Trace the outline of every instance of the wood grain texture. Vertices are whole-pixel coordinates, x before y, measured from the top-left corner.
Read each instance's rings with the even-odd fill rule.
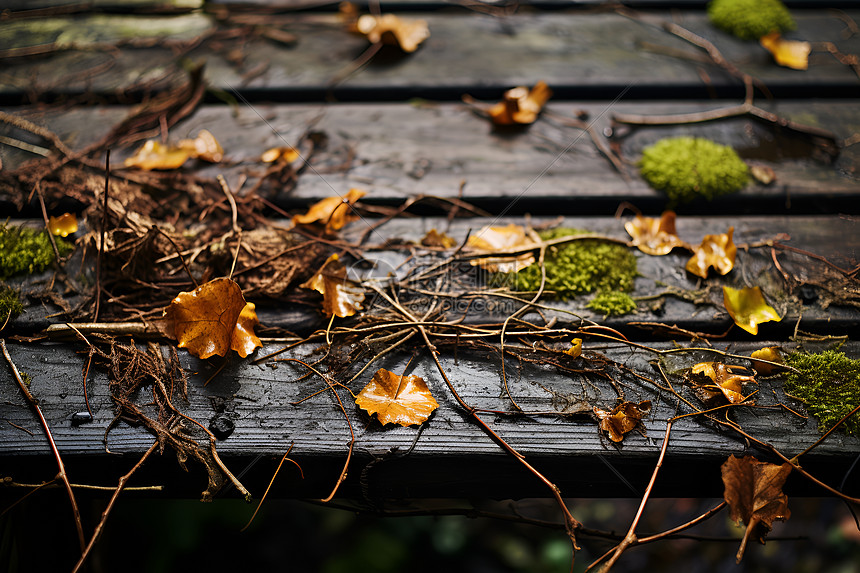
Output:
[[[308,129],[326,134],[328,144],[314,152],[310,168],[301,173],[296,188],[284,193],[279,188],[263,187],[264,194],[287,209],[358,187],[368,191],[365,201],[391,203],[422,194],[456,198],[463,183],[463,198],[496,213],[511,207],[512,212],[612,214],[622,201],[629,201],[643,209],[658,213],[666,204],[665,195],[650,188],[639,176],[635,165],[644,147],[664,137],[683,135],[702,136],[733,147],[748,161],[773,168],[778,179],[770,187],[752,183],[738,193],[677,208],[682,213],[856,213],[860,185],[857,178],[859,145],[844,147],[834,162],[805,139],[751,119],[739,118],[685,126],[638,128],[619,141],[622,156],[629,162],[623,174],[616,171],[581,130],[564,126],[558,116],[572,117],[583,111],[598,134],[612,128],[612,114],[629,113],[644,115],[697,112],[723,107],[717,102],[646,103],[632,102],[575,104],[550,101],[545,116],[527,130],[512,133],[495,131],[487,121],[460,104],[369,104],[205,106],[171,131],[173,140],[193,136],[204,127],[213,133],[226,150],[228,163],[214,166],[189,163],[188,167],[209,178],[223,172],[231,183],[264,171],[258,157],[269,147],[296,144]],[[71,148],[80,149],[103,136],[129,112],[125,107],[101,107],[54,111],[31,108],[6,109],[56,132]],[[785,118],[832,131],[839,142],[860,130],[860,109],[853,101],[762,103]],[[34,155],[0,144],[0,157],[6,169],[12,169]],[[0,124],[0,134],[38,145],[46,144],[27,133]],[[115,166],[136,149],[113,149],[112,155]]]
[[[221,43],[221,50],[198,48],[185,55],[195,62],[206,61],[208,83],[221,90],[238,90],[257,100],[283,101],[320,100],[327,96],[342,99],[456,98],[469,91],[481,97],[498,97],[504,89],[545,80],[563,98],[661,97],[672,90],[676,97],[709,97],[713,90],[723,96],[742,96],[742,82],[717,68],[684,58],[653,52],[665,48],[700,58],[702,52],[654,25],[637,22],[613,13],[569,12],[515,14],[504,18],[458,11],[411,14],[427,20],[432,35],[418,51],[405,57],[388,54],[340,82],[354,60],[367,48],[367,41],[344,30],[334,14],[306,13],[267,17],[265,24],[297,35],[298,43],[289,46],[259,38],[241,44]],[[152,32],[163,38],[164,44],[145,49],[125,48],[109,53],[90,52],[86,46],[124,34],[126,16],[77,18],[74,50],[64,49],[50,57],[9,62],[3,73],[0,94],[8,101],[19,101],[31,94],[122,94],[182,68],[166,42],[187,39],[188,33],[172,30],[172,18],[200,19],[199,33],[217,26],[215,20],[199,14],[163,18]],[[702,11],[687,11],[676,16],[677,22],[715,43],[725,57],[764,82],[777,97],[814,97],[818,95],[852,97],[860,92],[860,81],[852,70],[825,53],[813,53],[808,71],[802,73],[774,65],[769,55],[757,45],[737,40],[713,28]],[[860,52],[860,38],[842,39],[845,22],[821,11],[797,13],[797,36],[812,41],[832,41],[845,53]],[[23,48],[57,40],[59,32],[45,34],[47,19],[36,24],[25,20],[11,23],[2,32],[9,48]],[[647,14],[655,23],[673,17],[668,11]],[[239,49],[242,63],[231,63],[237,56],[230,50]]]

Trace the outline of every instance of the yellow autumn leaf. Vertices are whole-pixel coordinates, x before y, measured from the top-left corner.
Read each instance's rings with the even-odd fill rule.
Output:
[[[758,325],[765,322],[782,320],[776,310],[767,304],[759,287],[736,289],[724,285],[724,305],[730,316],[739,327],[754,335],[758,335]]]
[[[77,232],[78,228],[77,217],[72,213],[65,213],[57,217],[53,216],[49,217],[49,229],[51,233],[56,236],[66,237],[70,234]]]
[[[392,14],[377,16],[366,14],[359,17],[354,25],[356,31],[364,35],[370,42],[375,44],[380,42],[398,46],[405,52],[410,53],[415,51],[421,43],[430,36],[429,28],[425,20],[407,19],[398,17]]]
[[[356,398],[355,403],[371,415],[376,414],[381,424],[397,424],[404,426],[424,423],[438,406],[424,380],[417,376],[401,376],[384,369],[379,369],[374,375],[372,379],[361,391]]]
[[[733,240],[733,227],[730,227],[727,233],[723,234],[706,235],[699,246],[694,249],[694,253],[687,263],[685,269],[695,275],[707,280],[709,268],[713,267],[719,274],[724,275],[731,271],[734,265],[737,250]]]
[[[207,129],[202,129],[195,139],[184,139],[180,141],[178,147],[188,152],[190,157],[196,158],[213,163],[219,163],[223,158],[224,153],[222,147],[212,134]]]
[[[543,107],[552,95],[552,91],[545,82],[540,81],[530,90],[522,85],[506,91],[503,95],[503,99],[488,110],[488,114],[493,122],[498,125],[531,124],[536,120]]]
[[[485,253],[490,254],[533,247],[537,247],[539,239],[533,232],[515,224],[509,224],[505,226],[487,226],[468,238],[467,245],[479,253]],[[471,266],[478,266],[492,272],[516,272],[529,266],[536,261],[534,254],[526,252],[516,255],[502,255],[475,259],[471,261]]]
[[[261,156],[261,161],[267,163],[272,163],[276,161],[286,163],[290,163],[299,158],[300,154],[293,146],[283,146],[267,149]]]
[[[323,295],[323,311],[328,316],[335,315],[341,317],[352,316],[362,309],[362,303],[365,297],[363,288],[358,284],[348,279],[346,271],[337,254],[333,254],[326,261],[317,273],[299,287],[315,290]]]
[[[773,32],[760,38],[760,44],[773,55],[775,62],[779,65],[793,69],[800,70],[804,70],[808,69],[808,58],[811,51],[811,45],[809,42],[788,40],[782,38],[779,32]]]
[[[191,354],[204,359],[216,355],[224,357],[231,348],[244,357],[253,352],[254,348],[262,346],[253,329],[258,322],[253,303],[246,303],[240,287],[235,282],[228,278],[221,277],[204,284],[191,291],[179,293],[164,311],[166,333],[177,340],[179,348],[186,348]]]
[[[678,237],[675,224],[676,216],[673,211],[665,211],[660,218],[654,218],[638,215],[631,221],[625,222],[625,228],[633,240],[633,245],[643,252],[650,255],[665,255],[671,252],[673,248],[687,244]]]
[[[450,248],[456,245],[458,241],[444,233],[440,233],[435,228],[427,232],[420,242],[421,245],[428,247],[433,247]]]
[[[774,363],[781,364],[783,363],[782,355],[778,347],[772,346],[762,348],[751,353],[752,362],[752,366],[755,371],[763,375],[768,375],[778,368],[778,367],[766,362],[760,362],[763,360]]]
[[[353,213],[353,204],[366,194],[364,191],[352,188],[345,195],[325,198],[312,205],[304,215],[294,215],[291,221],[295,224],[308,224],[321,223],[325,225],[326,232],[336,231],[342,228],[348,223],[358,219],[358,216]]]
[[[705,397],[712,398],[722,394],[729,402],[734,404],[743,402],[746,398],[742,395],[742,385],[747,382],[756,383],[755,376],[738,374],[737,370],[745,370],[744,367],[712,362],[697,363],[692,368],[693,374],[700,374],[710,379],[714,384],[713,388],[704,387]]]
[[[155,140],[149,140],[136,152],[134,156],[127,158],[124,163],[125,167],[134,167],[146,170],[167,170],[176,169],[182,166],[190,156],[189,150],[181,148],[164,145]]]
[[[647,416],[650,412],[652,405],[649,400],[645,400],[637,404],[628,401],[618,405],[611,411],[606,411],[594,406],[593,411],[600,421],[599,428],[604,431],[613,442],[621,442],[624,436],[639,425],[643,417]]]
[[[574,338],[571,342],[571,348],[564,351],[564,353],[574,358],[580,357],[582,350],[582,344],[583,342],[581,338]]]

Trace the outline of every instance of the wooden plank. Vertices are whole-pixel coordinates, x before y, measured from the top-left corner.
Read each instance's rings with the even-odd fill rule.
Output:
[[[261,173],[260,154],[271,147],[297,143],[308,129],[326,134],[327,146],[315,150],[310,168],[303,171],[296,188],[285,192],[264,185],[263,194],[288,209],[357,187],[370,191],[365,201],[391,203],[422,194],[456,198],[463,183],[463,198],[496,213],[512,207],[513,213],[554,214],[563,212],[606,215],[625,200],[645,210],[658,211],[667,203],[664,195],[652,189],[640,178],[634,165],[644,147],[663,137],[686,135],[705,137],[736,148],[747,160],[772,168],[778,180],[772,185],[749,184],[742,192],[679,207],[681,213],[698,214],[856,212],[860,185],[857,180],[859,145],[844,147],[834,162],[805,139],[746,117],[684,126],[638,128],[618,142],[624,158],[630,163],[620,175],[581,130],[565,127],[558,116],[571,117],[583,111],[597,134],[613,129],[612,119],[615,114],[651,115],[699,112],[723,107],[713,102],[643,103],[622,101],[614,104],[550,102],[544,117],[522,133],[493,130],[485,119],[456,104],[369,104],[204,106],[172,131],[173,140],[195,135],[201,129],[209,129],[224,146],[230,162],[223,165],[188,165],[202,176],[213,177],[222,172],[233,183],[243,174]],[[6,109],[54,131],[72,148],[81,149],[101,138],[129,112],[126,108],[103,106],[52,111],[33,108]],[[832,131],[839,142],[860,131],[860,108],[852,101],[781,102],[762,105],[788,119]],[[8,171],[35,155],[0,144],[0,159]],[[22,131],[0,124],[0,134],[44,147],[47,143]],[[133,153],[135,148],[111,150],[114,166]],[[0,192],[9,198],[10,188],[0,186]]]
[[[205,424],[216,415],[211,401],[218,396],[237,429],[217,445],[221,456],[237,472],[258,454],[267,460],[247,478],[253,488],[262,487],[271,470],[270,457],[282,454],[292,443],[294,458],[306,467],[304,482],[293,479],[281,484],[276,495],[317,495],[331,486],[346,455],[349,434],[342,414],[327,394],[296,405],[290,404],[320,389],[319,381],[299,379],[302,371],[282,362],[276,369],[233,360],[204,388],[203,384],[217,366],[183,356],[182,365],[190,372],[189,401],[183,412]],[[473,424],[450,395],[427,355],[415,357],[409,371],[425,378],[441,407],[419,433],[417,428],[381,428],[348,405],[358,453],[342,495],[360,496],[361,469],[375,456],[388,456],[389,463],[375,465],[368,484],[373,497],[469,496],[494,497],[549,495],[540,484]],[[640,379],[613,370],[628,400],[652,399],[655,410],[645,422],[647,436],[630,434],[621,448],[613,448],[599,436],[596,423],[590,416],[484,415],[484,419],[508,443],[541,465],[569,496],[625,496],[641,493],[656,459],[667,418],[688,408]],[[105,456],[102,439],[113,414],[105,374],[97,371],[89,383],[90,401],[95,417],[91,424],[72,425],[70,416],[84,408],[80,375],[85,358],[68,345],[8,345],[14,362],[32,377],[31,391],[39,400],[58,447],[79,480],[105,468],[126,464],[150,445],[153,439],[146,431],[120,423],[109,433],[108,444],[114,456]],[[719,496],[719,464],[730,454],[751,453],[741,438],[689,417],[676,423],[656,494]],[[41,429],[4,364],[0,371],[0,455],[6,473],[20,480],[51,465],[51,457]],[[734,408],[732,418],[748,432],[790,456],[801,452],[818,438],[813,418],[802,420],[778,406],[779,402],[801,410],[797,402],[784,396],[778,379],[759,380],[758,408]],[[551,396],[545,388],[582,397],[590,406],[611,407],[616,393],[601,378],[562,373],[552,368],[508,364],[511,390],[525,411],[553,411]],[[456,360],[447,357],[442,363],[460,394],[473,407],[510,412],[511,405],[501,393],[497,358],[461,352]],[[804,468],[836,484],[860,450],[860,439],[836,433],[803,459]],[[615,345],[586,341],[587,345],[652,380],[657,376],[647,361],[655,356]],[[195,473],[170,485],[169,491],[191,495],[206,482],[198,467]],[[674,357],[670,368],[682,368],[714,357],[705,351]],[[792,494],[819,492],[801,479],[791,481]],[[732,353],[745,354],[767,342],[730,345]],[[379,363],[395,372],[404,371],[405,357]],[[351,385],[355,392],[368,381],[369,373]],[[857,495],[857,481],[847,484],[845,493]],[[631,484],[627,485],[602,462],[606,461]],[[848,354],[858,357],[858,347],[851,343]],[[305,347],[291,355],[303,356],[311,349]],[[169,457],[155,467],[171,466]],[[703,479],[689,480],[691,473]]]
[[[339,84],[335,84],[367,46],[365,39],[346,33],[334,14],[296,14],[267,18],[261,22],[297,35],[299,41],[293,46],[251,37],[244,43],[241,67],[230,62],[231,52],[200,47],[188,53],[188,58],[207,62],[207,78],[213,87],[224,90],[242,89],[247,96],[263,100],[306,101],[332,97],[339,99],[406,99],[414,97],[453,99],[469,91],[480,97],[496,97],[509,87],[546,80],[561,98],[663,97],[670,90],[678,97],[709,97],[714,91],[723,96],[739,97],[743,92],[741,82],[710,66],[705,66],[709,83],[703,82],[699,63],[642,49],[644,44],[701,56],[701,52],[656,27],[613,14],[569,12],[518,14],[502,19],[480,14],[434,12],[414,16],[427,19],[433,36],[415,53],[403,58],[384,57]],[[99,17],[76,19],[80,51],[63,51],[48,58],[18,60],[4,69],[0,94],[7,101],[20,101],[29,94],[72,95],[93,91],[102,94],[123,93],[142,78],[155,78],[179,67],[174,54],[165,46],[137,49],[124,48],[114,55],[86,52],[86,37],[97,38],[125,25],[120,19],[114,24]],[[854,72],[826,53],[813,54],[809,70],[801,73],[774,65],[767,53],[756,45],[737,40],[711,27],[702,11],[678,14],[678,22],[713,42],[744,71],[762,80],[777,97],[802,97],[820,95],[852,97],[860,92],[860,82]],[[844,21],[825,12],[799,13],[797,36],[816,41],[834,41],[845,54],[860,52],[860,38],[841,39]],[[50,41],[41,30],[51,22],[47,18],[35,24],[25,21],[6,24],[4,35],[9,48],[28,48]],[[165,41],[188,37],[167,31]],[[665,11],[651,14],[662,20],[672,16]],[[462,54],[481,54],[481,58],[464,58]],[[858,12],[847,12],[856,19]]]

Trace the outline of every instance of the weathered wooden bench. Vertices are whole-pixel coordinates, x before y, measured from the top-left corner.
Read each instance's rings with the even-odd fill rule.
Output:
[[[420,335],[347,385],[356,394],[379,366],[424,377],[440,405],[422,426],[383,427],[355,408],[348,390],[338,389],[344,412],[330,390],[295,404],[327,387],[301,364],[258,359],[289,346],[278,358],[319,359],[326,336],[293,345],[329,323],[310,303],[257,301],[264,346],[248,359],[200,360],[180,350],[179,361],[188,375],[188,401],[175,399],[183,414],[207,426],[228,428],[215,445],[222,462],[259,498],[287,449],[305,476],[275,480],[272,496],[326,498],[348,462],[348,472],[336,495],[373,509],[403,499],[552,497],[553,491],[498,441],[499,437],[567,496],[639,497],[648,489],[670,419],[701,406],[687,387],[678,388],[689,404],[666,390],[665,374],[677,383],[695,362],[722,361],[750,366],[742,357],[765,346],[816,351],[839,344],[849,357],[860,358],[857,277],[860,133],[857,12],[849,2],[791,3],[799,37],[816,43],[806,72],[779,67],[757,43],[737,40],[710,25],[701,2],[630,2],[619,11],[600,2],[464,5],[430,2],[381,2],[381,10],[427,20],[431,35],[416,52],[404,55],[384,50],[359,67],[353,64],[369,46],[367,39],[346,32],[334,6],[281,2],[88,3],[12,1],[0,22],[0,104],[4,113],[27,121],[0,123],[2,218],[41,225],[38,196],[27,198],[13,172],[41,154],[65,158],[101,140],[139,104],[185,89],[190,108],[166,110],[162,127],[176,140],[208,129],[226,150],[226,163],[186,165],[181,172],[212,180],[220,173],[234,189],[261,172],[260,154],[273,146],[296,145],[311,158],[290,186],[259,188],[276,218],[302,212],[321,199],[361,187],[363,218],[339,233],[344,245],[364,240],[366,258],[394,273],[440,256],[414,247],[432,229],[444,230],[460,244],[484,226],[510,223],[579,228],[626,243],[631,209],[615,217],[624,204],[658,217],[668,201],[639,177],[635,162],[646,146],[666,136],[694,134],[734,147],[746,161],[774,170],[774,184],[752,183],[740,192],[678,206],[677,235],[691,243],[733,227],[739,260],[731,274],[702,281],[683,271],[689,252],[657,257],[638,252],[637,313],[607,318],[586,307],[588,297],[548,300],[508,324],[503,376],[500,325],[524,304],[511,298],[453,299],[447,319],[485,328],[484,344],[456,344],[469,330],[428,325],[447,377],[474,415],[453,396]],[[45,336],[47,327],[67,321],[45,297],[25,299],[26,311],[2,329],[11,361],[27,375],[68,473],[77,481],[112,485],[154,444],[151,432],[117,422],[107,370],[93,366],[82,389],[92,329]],[[732,407],[729,419],[689,416],[674,421],[654,496],[722,496],[720,466],[731,453],[782,463],[771,447],[791,459],[819,441],[818,422],[784,392],[780,376],[759,377],[754,406]],[[27,484],[49,480],[58,472],[46,435],[5,360],[0,370],[0,477]],[[805,472],[849,496],[860,497],[859,438],[837,431],[799,460]],[[495,101],[510,87],[541,81],[555,92],[538,122],[520,130],[495,129],[461,97]],[[708,113],[744,103],[744,81],[663,24],[669,21],[711,43],[741,73],[756,79],[756,113],[686,124],[636,125],[654,116]],[[763,286],[782,317],[752,336],[735,327],[722,306],[721,286]],[[138,471],[173,496],[194,498],[206,487],[205,471],[191,461],[186,475],[171,455],[151,457]],[[615,445],[600,431],[592,407],[612,410],[621,390],[627,401],[651,400],[653,407],[640,428]],[[569,344],[574,332],[585,341],[581,362],[573,371],[541,356],[541,344]],[[831,495],[818,484],[795,474],[785,487],[790,495]],[[141,142],[111,147],[114,178],[132,171],[119,169]],[[84,208],[79,196],[47,201],[49,214]],[[332,380],[343,383],[380,349],[374,346]],[[467,262],[447,272],[478,284],[485,278]],[[104,180],[102,152],[81,169]],[[368,295],[366,315],[391,305]],[[377,226],[401,205],[421,197],[398,217]],[[12,286],[51,278],[50,270],[40,277],[9,279]],[[31,123],[56,134],[68,153]],[[175,292],[194,287],[179,274]],[[135,331],[134,341],[165,340]],[[789,291],[806,282],[802,298]],[[200,84],[190,78],[202,63]],[[548,324],[558,332],[534,334]],[[19,493],[0,488],[4,500]]]

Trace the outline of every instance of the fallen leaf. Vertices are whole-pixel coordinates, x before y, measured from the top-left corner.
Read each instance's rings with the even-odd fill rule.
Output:
[[[267,163],[272,163],[276,161],[286,163],[290,163],[299,158],[300,154],[298,150],[291,146],[284,146],[267,149],[261,156],[261,161]]]
[[[700,387],[706,400],[714,398],[721,394],[732,404],[740,403],[747,399],[742,395],[742,385],[747,382],[756,383],[754,375],[744,375],[736,373],[737,370],[746,370],[740,366],[711,362],[705,362],[694,365],[691,370],[693,374],[699,374],[705,376],[713,382],[713,386],[706,386]]]
[[[757,181],[763,185],[771,185],[776,179],[776,174],[772,167],[754,164],[749,166],[750,173]]]
[[[784,521],[790,517],[790,511],[787,506],[787,496],[783,493],[782,488],[793,467],[787,463],[777,465],[759,461],[753,455],[740,458],[731,455],[721,467],[722,479],[725,487],[724,498],[730,508],[730,517],[737,523],[743,522],[747,527],[735,560],[740,564],[748,539],[754,536],[763,544],[775,520]]]
[[[811,45],[809,42],[788,40],[784,39],[779,32],[772,32],[760,38],[760,44],[773,55],[775,62],[779,65],[793,69],[800,70],[804,70],[808,69],[808,58],[811,51]]]
[[[540,81],[530,90],[522,85],[504,92],[502,101],[492,106],[488,111],[491,120],[497,125],[530,124],[536,120],[543,107],[552,95],[552,91],[545,82]]]
[[[363,287],[347,278],[346,271],[337,254],[333,254],[326,261],[317,273],[299,287],[315,290],[323,295],[323,311],[328,316],[335,315],[341,317],[352,316],[362,309],[362,303],[365,297]]]
[[[776,310],[767,304],[759,287],[736,289],[724,285],[724,306],[736,324],[741,328],[754,335],[758,335],[758,325],[765,322],[782,320]]]
[[[574,338],[571,342],[571,348],[564,351],[564,353],[574,358],[580,357],[582,350],[582,342],[583,342],[581,338]]]
[[[606,432],[609,438],[614,442],[621,442],[626,434],[635,428],[640,424],[642,418],[649,414],[652,406],[650,400],[645,400],[637,404],[628,401],[618,405],[610,413],[595,406],[593,411],[600,421],[600,429]]]
[[[219,163],[223,158],[224,154],[223,149],[219,143],[211,133],[207,129],[202,129],[195,139],[185,139],[180,141],[178,147],[188,152],[190,157],[196,158],[213,163]]]
[[[765,362],[761,362],[761,360],[782,364],[783,360],[781,353],[778,347],[772,346],[762,348],[751,353],[751,358],[756,359],[752,361],[752,368],[758,373],[766,376],[774,372],[778,367]]]
[[[257,347],[262,347],[262,343],[253,330],[259,323],[254,304],[247,302],[240,313],[235,327],[232,334],[231,343],[231,348],[244,358],[251,354]]]
[[[415,51],[421,43],[430,36],[429,28],[425,20],[406,19],[398,17],[392,14],[377,16],[366,14],[359,17],[354,25],[354,29],[367,37],[368,41],[375,44],[380,42],[398,46],[405,52],[410,53]]]
[[[146,170],[165,170],[176,169],[182,166],[190,156],[188,149],[166,146],[155,140],[149,140],[136,152],[134,156],[127,158],[124,163],[125,167],[135,167]]]
[[[733,269],[737,250],[733,242],[733,227],[730,227],[727,233],[723,234],[705,235],[700,246],[694,249],[694,253],[687,263],[685,269],[695,275],[707,280],[709,267],[713,267],[719,274],[725,275]]]
[[[337,231],[350,222],[357,220],[358,216],[354,214],[352,206],[367,193],[355,188],[349,190],[345,196],[326,197],[310,207],[307,213],[293,216],[292,220],[293,224],[306,224],[323,223],[327,232]]]
[[[371,415],[375,414],[382,425],[394,423],[404,426],[424,423],[438,406],[424,380],[417,376],[401,376],[384,369],[379,369],[374,375],[372,379],[361,391],[354,402]]]
[[[420,241],[421,245],[429,247],[433,247],[450,248],[456,245],[458,241],[444,233],[440,233],[434,228],[429,231]]]
[[[178,347],[187,349],[191,354],[204,359],[216,355],[224,357],[231,348],[244,357],[251,353],[257,346],[262,346],[258,338],[254,335],[253,328],[258,322],[253,304],[246,303],[240,287],[231,279],[222,277],[214,279],[189,292],[181,292],[164,311],[166,322],[166,332],[178,341]]]
[[[477,233],[469,237],[467,245],[481,253],[496,253],[533,247],[537,247],[539,239],[530,231],[521,226],[513,224],[509,224],[505,226],[488,226],[483,228]],[[471,266],[478,266],[492,272],[516,272],[533,264],[536,260],[534,255],[530,251],[516,255],[499,256],[475,259],[471,261]]]
[[[687,245],[677,235],[675,223],[676,215],[673,211],[665,211],[659,219],[638,215],[631,221],[625,222],[625,228],[633,240],[633,245],[643,252],[650,255],[667,255],[673,248]]]
[[[52,235],[66,237],[70,234],[77,232],[78,228],[77,217],[72,213],[65,213],[57,217],[53,216],[49,217],[49,228]]]

